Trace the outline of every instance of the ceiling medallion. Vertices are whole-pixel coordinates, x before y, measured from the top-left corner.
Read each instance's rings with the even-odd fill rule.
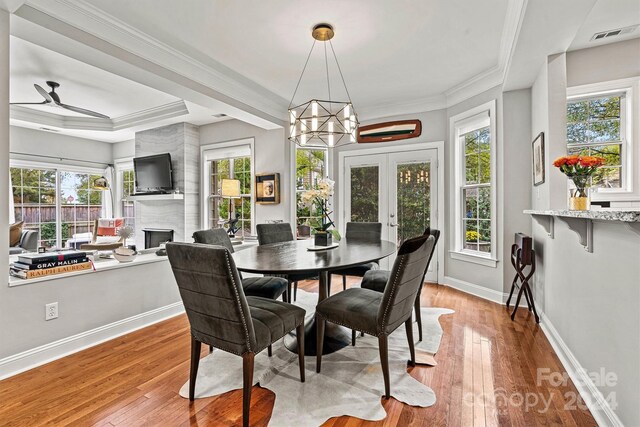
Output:
[[[289,140],[300,146],[333,147],[338,146],[343,139],[351,143],[356,142],[356,134],[359,123],[334,50],[331,41],[335,34],[333,27],[325,23],[315,25],[311,33],[314,41],[299,79],[288,109],[290,121],[290,129]],[[327,76],[327,82],[328,100],[313,99],[292,108],[295,96],[317,41],[324,42],[325,67]],[[327,41],[333,55],[348,101],[336,101],[331,99],[331,89],[329,75],[329,66],[327,52]]]

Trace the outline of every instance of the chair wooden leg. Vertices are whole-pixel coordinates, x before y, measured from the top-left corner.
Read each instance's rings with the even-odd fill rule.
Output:
[[[346,290],[346,275],[344,275],[342,276],[343,290]]]
[[[301,382],[305,382],[305,372],[304,349],[304,323],[300,324],[302,325],[297,326],[296,331],[296,336],[298,349],[298,353],[300,374],[300,378]]]
[[[272,345],[269,345],[267,349],[268,351],[268,357],[272,357]]]
[[[361,337],[364,337],[365,335],[364,331],[363,333],[362,331],[360,334]]]
[[[423,338],[422,327],[421,311],[420,300],[419,295],[416,299],[415,304],[415,314],[416,320],[418,327],[418,341],[421,342]]]
[[[356,330],[352,329],[352,346],[355,346],[356,344]]]
[[[253,382],[254,364],[254,353],[247,353],[242,356],[243,358],[243,427],[248,427],[249,425],[250,408],[251,394]]]
[[[325,326],[326,320],[320,317],[316,316],[316,326],[317,330],[316,345],[316,372],[319,373],[321,372],[321,363],[322,357],[323,345]]]
[[[384,381],[385,391],[384,397],[389,399],[390,395],[390,386],[388,356],[388,337],[385,335],[381,335],[378,337],[379,345],[379,350]]]
[[[298,282],[296,281],[292,284],[294,285],[293,288],[294,288],[293,292],[293,301],[295,301],[297,300],[297,296]]]
[[[410,354],[410,362],[411,366],[415,366],[415,352],[413,332],[413,326],[411,317],[409,317],[409,319],[405,322],[405,326],[407,338],[409,346]]]
[[[191,340],[191,360],[190,369],[189,392],[189,400],[192,401],[194,400],[195,392],[195,387],[200,356],[201,348],[201,342],[197,340],[192,335]]]
[[[212,353],[214,348],[212,345],[209,345],[209,353]]]
[[[329,271],[327,274],[327,296],[328,298],[331,294],[332,274]]]
[[[288,280],[286,294],[287,295],[286,300],[286,302],[291,303],[292,299],[291,300],[292,292],[292,282]]]

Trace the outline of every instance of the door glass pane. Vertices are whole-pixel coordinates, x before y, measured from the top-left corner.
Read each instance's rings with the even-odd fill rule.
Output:
[[[350,175],[351,193],[351,216],[349,221],[356,222],[379,222],[379,201],[378,197],[379,189],[379,166],[363,166],[361,167],[352,167]]]
[[[407,239],[418,236],[423,234],[426,228],[430,226],[431,210],[431,181],[430,176],[431,170],[429,161],[420,163],[401,164],[397,166],[397,240],[398,244]]]

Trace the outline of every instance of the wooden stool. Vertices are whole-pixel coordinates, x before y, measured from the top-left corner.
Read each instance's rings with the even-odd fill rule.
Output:
[[[509,297],[506,303],[507,308],[509,308],[510,301],[514,291],[518,286],[519,290],[517,297],[515,306],[511,315],[511,319],[515,320],[515,315],[523,293],[527,302],[528,310],[533,312],[535,317],[536,323],[540,322],[535,306],[535,304],[529,282],[535,272],[536,266],[536,261],[535,252],[532,248],[532,238],[521,233],[515,233],[515,242],[512,246],[511,253],[511,262],[517,272],[513,280]],[[527,266],[531,266],[529,272],[526,276],[524,271]]]

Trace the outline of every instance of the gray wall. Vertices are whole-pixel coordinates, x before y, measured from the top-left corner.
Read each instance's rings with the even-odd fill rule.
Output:
[[[569,87],[612,80],[640,76],[640,37],[629,40],[602,46],[574,51],[567,53],[567,83]]]
[[[282,220],[286,222],[291,222],[291,199],[290,194],[291,190],[290,165],[290,144],[284,135],[284,129],[267,130],[236,120],[229,120],[200,127],[200,144],[205,145],[250,138],[254,138],[254,145],[255,173],[280,173],[281,189],[281,203],[276,205],[255,205],[255,224],[262,223],[268,220]]]
[[[538,264],[533,292],[540,311],[544,313],[543,322],[555,329],[558,338],[563,341],[569,351],[587,372],[598,372],[602,369],[617,375],[617,385],[611,387],[597,385],[605,397],[614,392],[618,407],[614,411],[625,425],[640,425],[640,363],[638,357],[640,353],[640,316],[637,308],[640,298],[640,237],[620,223],[608,222],[594,222],[593,238],[594,252],[589,254],[578,242],[578,237],[560,220],[555,220],[555,235],[552,240],[536,221],[532,219],[532,228]],[[551,56],[541,69],[531,92],[531,139],[541,131],[546,131],[546,167],[547,181],[541,187],[532,187],[532,204],[535,209],[567,209],[567,179],[552,166],[553,159],[566,152],[566,85],[594,83],[596,78],[619,78],[623,75],[605,71],[617,68],[602,53],[621,48],[611,45],[568,53]]]
[[[115,159],[129,158],[135,156],[135,139],[132,140],[124,141],[112,144],[111,143],[112,153],[112,157],[115,161]]]
[[[83,165],[90,167],[100,167],[92,163],[86,163],[87,161],[105,163],[112,163],[112,144],[104,142],[81,138],[50,132],[14,126],[10,126],[10,144],[12,152],[33,154],[26,156],[15,154],[10,155],[12,159],[36,160],[54,163],[59,163],[56,159],[45,157],[39,157],[33,155],[70,158],[81,160],[77,162],[64,161],[65,164]]]
[[[9,84],[9,14],[4,10],[0,8],[0,171],[6,171],[0,174],[0,242],[9,242],[9,200],[11,196],[9,192],[9,176],[7,172],[9,168]],[[0,358],[13,353],[8,347],[16,334],[25,333],[14,324],[14,303],[17,297],[5,283],[0,283]],[[7,244],[0,244],[0,259],[7,260],[9,256]],[[0,277],[7,278],[9,271],[7,262],[0,262]]]

